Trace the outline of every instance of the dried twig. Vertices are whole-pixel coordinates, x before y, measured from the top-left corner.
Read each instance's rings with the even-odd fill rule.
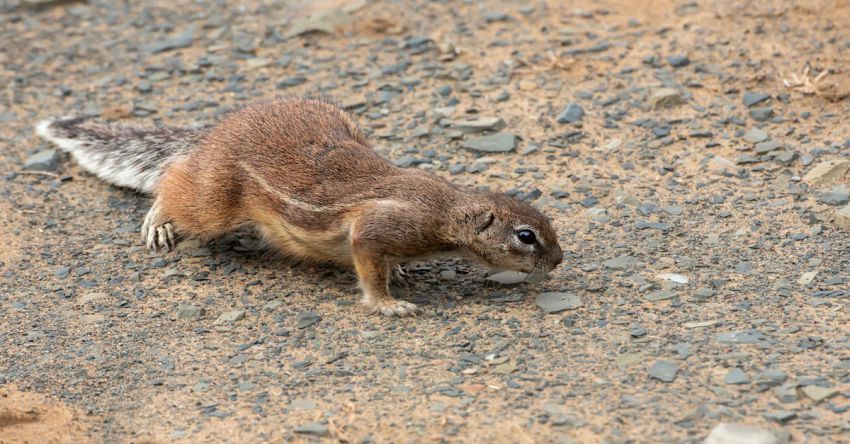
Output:
[[[807,66],[799,78],[796,74],[792,74],[790,79],[783,78],[783,82],[786,87],[800,92],[807,95],[813,95],[811,94],[821,95],[821,91],[818,87],[819,82],[828,74],[828,70],[824,70],[813,79],[809,75],[810,68]]]

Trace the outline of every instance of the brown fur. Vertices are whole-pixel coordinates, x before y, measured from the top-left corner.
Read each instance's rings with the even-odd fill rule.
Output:
[[[155,205],[150,216],[152,227],[167,226],[184,235],[213,237],[247,224],[255,224],[273,246],[283,252],[301,259],[354,266],[364,293],[364,302],[373,309],[389,315],[415,314],[415,305],[393,299],[387,288],[390,272],[397,264],[430,254],[451,253],[470,255],[493,267],[523,271],[549,271],[560,263],[562,254],[556,235],[545,216],[528,205],[502,195],[461,190],[445,180],[422,171],[397,168],[372,150],[368,140],[347,114],[329,102],[313,99],[276,99],[258,103],[230,114],[206,133],[195,149],[168,168],[157,188]],[[534,249],[517,242],[515,230],[527,227],[535,231],[542,245]]]

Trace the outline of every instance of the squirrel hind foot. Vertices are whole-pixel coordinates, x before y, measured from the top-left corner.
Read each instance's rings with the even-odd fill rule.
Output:
[[[170,222],[164,222],[159,202],[155,201],[153,205],[147,214],[142,225],[141,233],[143,241],[147,248],[155,252],[160,251],[168,252],[174,250],[176,246],[174,227]]]

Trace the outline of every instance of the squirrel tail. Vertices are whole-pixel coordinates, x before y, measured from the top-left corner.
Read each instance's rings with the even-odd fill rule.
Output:
[[[153,193],[163,173],[172,162],[188,154],[203,136],[205,128],[178,128],[174,127],[148,128],[119,124],[109,124],[84,117],[72,117],[40,121],[35,127],[35,131],[38,136],[51,142],[64,151],[70,152],[83,168],[112,184],[133,189],[145,193]]]

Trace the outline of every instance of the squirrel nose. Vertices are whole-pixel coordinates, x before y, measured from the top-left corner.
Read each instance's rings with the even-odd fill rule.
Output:
[[[551,269],[555,269],[558,266],[563,262],[563,253],[559,251],[557,253],[552,255],[551,260]]]

